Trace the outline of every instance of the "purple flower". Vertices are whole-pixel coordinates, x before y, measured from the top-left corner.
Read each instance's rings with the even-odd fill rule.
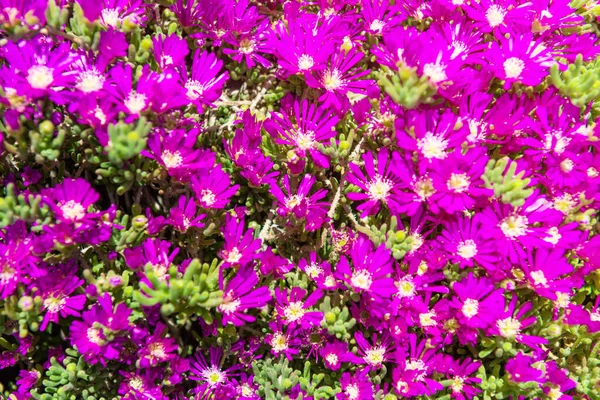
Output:
[[[319,97],[319,101],[323,103],[323,107],[332,106],[336,110],[341,111],[349,104],[348,95],[361,96],[367,96],[367,89],[374,85],[374,81],[360,79],[368,74],[369,70],[359,70],[355,67],[363,59],[363,54],[352,49],[348,52],[336,52],[330,58],[328,67],[322,71],[317,71],[310,75],[306,74],[306,84],[313,88],[319,89],[324,93]]]
[[[334,128],[339,119],[331,113],[329,109],[322,106],[318,107],[310,103],[305,99],[300,103],[296,98],[292,104],[288,97],[287,101],[281,101],[284,105],[280,113],[272,113],[271,118],[265,125],[265,129],[274,137],[277,144],[293,146],[297,156],[304,158],[309,153],[316,165],[322,168],[329,168],[329,161],[326,156],[321,153],[318,148],[319,144],[328,141],[337,134]]]
[[[493,284],[488,278],[476,278],[471,272],[467,277],[460,281],[452,283],[452,289],[457,296],[451,300],[452,307],[458,310],[458,318],[460,323],[473,328],[485,328],[495,321],[505,306],[505,302],[502,289],[495,289]]]
[[[275,297],[277,301],[275,306],[279,317],[287,324],[291,326],[299,326],[303,329],[307,329],[313,326],[318,326],[323,318],[323,313],[319,311],[309,311],[308,309],[316,304],[322,298],[323,294],[320,290],[313,291],[304,301],[307,291],[298,287],[293,287],[289,293],[289,299],[287,289],[280,290],[279,288],[275,288]]]
[[[153,52],[155,59],[160,67],[163,71],[171,68],[178,69],[185,69],[185,59],[189,52],[187,41],[174,34],[167,35],[169,36],[162,35],[158,35],[153,38]]]
[[[161,280],[165,280],[169,278],[168,269],[172,264],[180,249],[176,248],[170,252],[171,242],[155,238],[148,238],[141,245],[134,248],[124,250],[124,257],[126,262],[129,267],[135,270],[141,269],[138,273],[144,276],[144,266],[149,265],[157,278]]]
[[[38,36],[36,38],[28,41],[22,40],[18,45],[9,40],[5,45],[2,54],[6,62],[0,70],[1,82],[5,91],[9,88],[15,90],[16,94],[34,99],[49,95],[52,100],[60,104],[65,102],[62,88],[71,86],[75,71],[70,68],[76,56],[71,52],[69,43],[62,43],[56,46],[48,37]]]
[[[201,110],[203,106],[210,105],[220,97],[223,87],[229,76],[227,72],[219,74],[223,67],[223,62],[217,58],[213,53],[201,52],[199,48],[194,54],[191,70],[191,74],[189,77],[185,73],[185,87],[187,99]]]
[[[379,342],[377,333],[373,334],[370,341],[367,341],[361,331],[358,331],[353,335],[359,348],[359,354],[362,359],[361,362],[366,364],[373,369],[381,369],[383,364],[394,360],[394,355],[392,351],[391,341],[391,337],[385,334],[384,334]]]
[[[366,177],[358,165],[352,162],[349,166],[351,171],[347,176],[348,181],[360,188],[363,192],[349,192],[347,196],[354,201],[367,200],[356,208],[362,212],[361,218],[378,213],[381,205],[387,206],[392,212],[397,213],[401,212],[402,208],[398,201],[404,201],[403,194],[399,189],[402,187],[402,183],[393,172],[398,168],[394,161],[389,162],[389,152],[385,149],[381,149],[377,155],[377,163],[374,162],[374,156],[372,152],[368,151],[363,154],[364,167],[367,173]]]
[[[485,54],[490,69],[498,79],[505,81],[505,88],[509,88],[513,82],[517,82],[530,86],[534,86],[539,85],[548,73],[548,69],[554,63],[544,44],[539,40],[534,40],[533,35],[529,34],[508,38],[510,39],[502,39],[500,45],[495,42],[492,43],[491,48]]]
[[[72,275],[65,277],[54,274],[49,274],[44,279],[40,279],[39,283],[41,294],[43,300],[41,310],[46,312],[40,326],[41,331],[45,331],[50,321],[58,325],[59,321],[59,316],[64,319],[69,316],[73,316],[78,317],[86,302],[86,296],[82,294],[76,295],[71,294],[83,284],[83,280]]]
[[[159,322],[156,326],[153,334],[145,338],[142,346],[138,353],[138,361],[136,365],[140,368],[148,368],[164,362],[169,362],[175,359],[178,347],[174,339],[166,337],[165,336],[168,330],[166,326]]]
[[[528,356],[521,352],[518,352],[516,356],[512,358],[507,362],[505,367],[512,381],[517,382],[533,382],[544,383],[544,373],[543,371],[532,366],[536,361],[534,357]]]
[[[323,364],[329,369],[333,371],[339,370],[343,362],[362,362],[362,360],[354,355],[348,348],[348,344],[344,342],[334,341],[326,344],[321,348],[319,353],[323,360]]]
[[[51,189],[42,190],[43,200],[54,213],[58,220],[65,223],[76,224],[90,223],[99,216],[99,213],[88,213],[88,209],[99,200],[100,196],[92,187],[88,182],[81,178],[75,179],[66,179],[60,184]]]
[[[243,218],[239,219],[234,216],[227,215],[225,225],[223,231],[225,242],[221,251],[217,254],[223,261],[223,268],[233,267],[232,266],[241,267],[245,266],[253,260],[259,257],[257,253],[261,246],[261,239],[254,239],[254,229],[249,229],[244,232],[244,228],[245,222]]]
[[[382,243],[377,249],[373,250],[373,245],[369,239],[361,235],[353,245],[350,254],[353,266],[354,267],[350,267],[348,260],[344,255],[338,262],[334,276],[342,281],[356,292],[365,294],[376,299],[391,298],[396,291],[393,278],[390,277],[392,270],[392,261],[390,252]]]
[[[132,312],[124,303],[119,303],[115,308],[111,297],[107,292],[98,298],[98,303],[93,306],[91,310],[83,312],[82,317],[82,321],[77,320],[72,323],[70,330],[71,334],[70,338],[71,342],[84,357],[89,362],[93,364],[100,362],[105,365],[107,360],[115,360],[119,358],[123,342],[123,335],[127,333],[130,327],[128,319]]]
[[[223,290],[223,302],[218,306],[218,310],[222,313],[222,324],[226,325],[231,322],[234,326],[241,326],[255,321],[255,317],[244,313],[251,308],[263,308],[271,299],[271,294],[269,288],[264,286],[254,288],[258,283],[258,274],[250,267],[240,269],[233,279],[231,279]]]
[[[155,159],[158,163],[166,169],[170,176],[179,181],[187,182],[195,175],[199,175],[203,172],[210,169],[214,165],[216,158],[216,154],[209,150],[193,149],[199,134],[198,129],[193,129],[188,132],[176,129],[168,132],[161,130],[155,130],[148,140],[148,147],[150,151],[143,150],[141,154],[149,158]]]
[[[223,170],[219,164],[217,164],[201,177],[193,176],[191,180],[191,185],[196,197],[197,204],[206,209],[222,209],[229,203],[232,196],[236,193],[240,186],[236,185],[231,186],[230,176]]]
[[[462,268],[473,267],[475,263],[489,271],[492,271],[497,268],[499,263],[496,251],[496,242],[486,234],[486,228],[478,212],[474,217],[470,218],[465,217],[456,219],[445,224],[446,228],[438,238],[444,249],[452,261],[459,264]]]
[[[219,347],[211,347],[209,351],[209,359],[208,363],[202,352],[197,351],[190,363],[190,374],[189,378],[201,382],[201,386],[196,390],[201,393],[212,393],[217,390],[222,386],[226,386],[230,385],[230,377],[240,366],[234,366],[227,369],[222,369],[223,359],[223,349]]]
[[[288,175],[283,176],[283,184],[285,192],[278,186],[271,187],[271,192],[276,199],[277,212],[282,217],[287,217],[291,215],[298,219],[306,219],[306,231],[313,231],[318,229],[328,220],[327,211],[329,204],[320,200],[326,197],[327,193],[326,189],[318,189],[314,194],[309,195],[310,190],[316,181],[315,177],[308,174],[304,176],[297,189],[296,194],[292,194]],[[292,224],[292,220],[287,223]]]
[[[137,25],[143,25],[146,21],[145,11],[143,7],[142,0],[75,0],[81,7],[85,16],[88,20],[93,22],[97,20],[105,27],[120,28],[124,23],[128,29],[130,24]]]
[[[372,400],[374,395],[373,386],[368,377],[369,368],[367,368],[356,371],[353,376],[350,372],[344,372],[340,380],[342,392],[336,395],[336,400],[353,400],[357,399]]]
[[[178,201],[178,203],[175,207],[171,208],[167,223],[174,227],[178,232],[184,233],[191,227],[201,229],[205,226],[203,222],[201,222],[206,216],[206,214],[197,214],[197,207],[194,199],[181,196]]]

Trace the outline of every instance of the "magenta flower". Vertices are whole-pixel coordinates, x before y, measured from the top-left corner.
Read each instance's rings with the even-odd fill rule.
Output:
[[[340,380],[342,392],[336,395],[336,400],[351,400],[360,399],[369,400],[373,399],[374,393],[373,386],[368,377],[369,368],[365,368],[355,372],[353,376],[350,372],[344,372]]]
[[[473,328],[485,328],[495,321],[505,308],[505,301],[502,289],[495,289],[493,284],[488,278],[476,278],[471,272],[467,277],[460,281],[452,283],[452,289],[457,296],[451,300],[451,306],[458,310],[458,318],[460,323]]]
[[[148,147],[150,151],[143,151],[140,153],[146,157],[154,159],[162,166],[166,169],[170,176],[179,181],[187,182],[195,175],[199,175],[203,172],[210,169],[215,163],[216,158],[216,154],[209,150],[201,149],[193,149],[199,134],[198,129],[193,129],[188,132],[176,129],[168,132],[161,130],[154,130],[148,141]]]
[[[518,310],[516,308],[518,298],[514,295],[506,310],[503,310],[497,314],[497,319],[487,329],[488,334],[497,336],[523,344],[539,352],[542,350],[538,346],[549,343],[546,339],[538,336],[524,335],[522,331],[535,324],[537,320],[536,315],[526,316],[533,307],[532,303],[528,302],[520,306]]]
[[[357,210],[362,211],[361,217],[376,214],[379,212],[381,205],[387,206],[393,213],[398,213],[402,211],[402,207],[399,202],[403,200],[404,195],[399,189],[403,187],[402,181],[393,173],[399,168],[393,159],[390,163],[389,152],[385,149],[381,149],[377,155],[377,161],[375,164],[373,153],[369,151],[365,152],[362,157],[367,175],[365,175],[358,165],[354,163],[350,163],[350,172],[347,176],[348,181],[352,184],[358,186],[363,192],[350,192],[347,194],[348,198],[354,201],[367,200],[357,207]]]
[[[99,20],[100,24],[106,27],[118,28],[124,23],[139,25],[144,25],[147,19],[142,0],[75,0],[81,7],[86,18],[92,22]]]
[[[38,36],[30,41],[23,40],[18,44],[8,41],[4,46],[2,53],[5,63],[0,70],[1,82],[4,90],[11,89],[17,95],[32,99],[43,97],[49,95],[52,100],[60,104],[65,103],[66,99],[63,95],[65,91],[58,88],[70,87],[73,82],[75,71],[70,68],[75,60],[75,54],[71,52],[69,43],[63,43],[56,46],[48,37]]]
[[[209,172],[201,177],[193,176],[191,180],[191,185],[196,197],[197,204],[206,209],[222,209],[229,203],[231,198],[239,189],[239,185],[235,185],[231,186],[231,182],[228,174],[223,170],[219,164],[215,164]]]
[[[468,16],[475,21],[474,27],[480,31],[486,33],[498,30],[502,33],[509,32],[513,29],[519,30],[521,28],[529,29],[533,10],[530,8],[533,3],[523,3],[513,0],[481,0],[480,2],[468,3],[462,5]]]
[[[42,191],[44,201],[54,213],[56,218],[60,221],[65,223],[76,224],[90,223],[99,216],[99,213],[88,213],[88,209],[99,200],[100,196],[92,187],[88,182],[81,178],[75,179],[66,179],[60,184],[51,189],[46,189]]]
[[[392,262],[390,250],[386,249],[384,244],[380,245],[377,249],[373,250],[373,245],[369,239],[361,234],[353,245],[350,254],[353,266],[352,268],[344,255],[338,262],[334,276],[342,281],[356,292],[365,294],[376,299],[389,298],[396,292],[394,281],[390,276],[392,273]]]
[[[174,360],[177,355],[178,346],[173,338],[166,337],[169,328],[160,322],[156,326],[153,334],[146,337],[141,348],[138,353],[138,362],[139,368],[147,368],[158,365],[157,364]]]
[[[45,330],[50,322],[57,324],[59,323],[59,316],[64,319],[70,316],[78,317],[86,302],[86,297],[84,294],[72,295],[75,290],[83,284],[83,280],[72,275],[65,277],[54,274],[49,274],[45,278],[39,280],[41,295],[43,301],[41,309],[45,314],[40,327],[41,332]]]
[[[14,26],[20,24],[31,26],[32,25],[45,25],[46,21],[45,13],[47,6],[47,0],[0,0],[0,24],[8,26]]]
[[[391,344],[391,337],[385,334],[378,340],[377,332],[373,334],[368,342],[361,331],[358,331],[353,335],[359,348],[359,354],[362,363],[366,363],[371,369],[381,369],[383,364],[395,360]]]
[[[533,35],[529,34],[508,38],[510,39],[501,39],[500,45],[492,41],[491,49],[484,54],[491,70],[497,78],[505,82],[504,88],[508,89],[514,81],[530,86],[534,86],[539,85],[548,73],[548,69],[554,62],[551,56],[543,43],[539,40],[534,40]]]
[[[213,53],[202,52],[198,49],[194,54],[190,77],[185,74],[185,84],[186,96],[189,101],[197,106],[200,110],[203,106],[210,105],[220,97],[223,87],[229,76],[227,72],[220,74],[223,67],[223,62],[216,57]]]
[[[535,357],[527,356],[520,351],[516,356],[512,358],[507,362],[505,367],[512,381],[517,382],[534,382],[543,383],[545,382],[544,373],[545,372],[532,366],[536,361]]]
[[[294,18],[285,22],[280,21],[276,24],[271,39],[272,45],[274,49],[274,55],[277,57],[279,66],[286,72],[282,75],[304,74],[306,76],[315,71],[324,69],[330,56],[334,51],[334,42],[331,38],[331,30],[329,24],[325,23],[319,23],[319,19],[314,17],[310,14],[305,14],[300,18]]]
[[[344,342],[334,341],[326,344],[320,349],[319,354],[322,358],[323,363],[329,370],[336,371],[341,368],[342,363],[349,362],[355,363],[363,361],[354,355],[348,348],[348,344]]]
[[[179,248],[176,248],[172,251],[170,250],[171,242],[155,238],[148,238],[139,246],[129,249],[124,249],[124,257],[126,262],[129,267],[135,270],[140,269],[139,274],[144,276],[144,269],[146,265],[150,265],[153,272],[158,279],[165,280],[169,279],[168,268],[172,265],[175,258],[179,252]]]
[[[316,165],[322,168],[329,168],[329,161],[327,157],[318,150],[319,143],[328,143],[329,139],[336,136],[335,126],[339,120],[328,108],[316,106],[305,99],[301,103],[295,98],[293,104],[289,100],[283,102],[284,106],[279,113],[272,113],[271,118],[265,125],[265,129],[274,137],[277,144],[293,146],[298,157],[307,157],[307,153],[309,153]]]
[[[329,66],[322,71],[317,71],[310,75],[306,74],[306,82],[310,87],[322,90],[323,94],[319,97],[319,101],[322,102],[324,107],[332,105],[334,109],[339,111],[349,104],[348,95],[364,96],[367,95],[367,89],[374,85],[373,81],[360,79],[368,74],[369,70],[359,70],[354,67],[363,59],[363,54],[353,49],[347,53],[341,52],[336,52],[330,57]]]
[[[244,232],[244,228],[245,222],[243,218],[239,219],[231,215],[227,215],[225,225],[223,231],[225,242],[222,249],[217,255],[223,260],[223,268],[227,268],[233,266],[243,267],[260,256],[257,253],[261,246],[261,239],[254,239],[254,229],[249,229]]]
[[[496,252],[496,242],[487,234],[485,225],[478,213],[472,218],[464,217],[448,222],[438,239],[447,253],[452,262],[458,263],[462,268],[473,267],[475,263],[489,271],[497,269],[500,263],[499,258]]]
[[[91,310],[83,312],[82,317],[82,321],[77,320],[72,323],[70,331],[71,333],[71,342],[84,357],[89,362],[93,364],[100,362],[105,365],[107,360],[113,360],[118,359],[122,348],[123,340],[123,335],[127,333],[129,329],[129,323],[128,319],[132,311],[123,303],[119,303],[115,308],[111,297],[107,292],[98,298],[98,303],[93,306]]]
[[[167,36],[163,35],[158,35],[153,38],[153,53],[157,63],[163,71],[172,68],[179,70],[181,69],[185,69],[185,59],[189,52],[188,46],[186,40],[181,38],[175,34],[171,34]]]
[[[225,325],[231,323],[236,326],[241,326],[255,321],[255,317],[245,313],[248,309],[255,308],[263,308],[271,299],[271,294],[268,287],[262,286],[255,288],[259,281],[257,273],[250,267],[240,269],[233,279],[231,279],[223,290],[223,302],[218,306],[218,310],[222,313],[222,324]]]
[[[534,252],[533,248],[528,251],[527,262],[521,266],[531,288],[540,296],[545,297],[551,300],[557,300],[557,292],[566,293],[571,293],[573,289],[580,288],[584,283],[581,278],[568,275],[574,271],[574,268],[568,261],[562,249],[555,249],[551,250],[542,248],[538,248]]]
[[[296,194],[291,194],[293,193],[290,187],[289,176],[285,174],[283,181],[284,191],[278,186],[271,187],[271,192],[276,199],[277,211],[280,216],[284,217],[292,215],[299,219],[306,219],[306,231],[313,231],[320,228],[328,219],[327,212],[329,204],[320,200],[326,197],[327,193],[326,189],[318,189],[314,194],[308,195],[316,181],[315,177],[308,174],[304,176],[297,189]]]
[[[191,227],[201,229],[205,226],[203,222],[201,222],[206,216],[206,214],[197,214],[197,207],[194,200],[185,196],[180,196],[177,206],[171,208],[167,223],[174,227],[178,232],[184,233]]]
[[[278,315],[285,323],[291,326],[299,326],[303,329],[307,329],[313,326],[319,326],[324,314],[319,311],[309,311],[308,309],[316,304],[322,298],[323,294],[320,290],[313,291],[304,301],[307,291],[298,287],[293,287],[289,293],[289,298],[287,289],[280,290],[277,286],[275,289],[275,297],[277,301],[275,305]]]
[[[285,355],[290,361],[294,355],[298,354],[300,345],[303,343],[298,336],[298,332],[296,324],[293,326],[285,324],[281,321],[274,321],[269,323],[269,327],[273,333],[265,335],[265,342],[271,346],[271,353],[278,358],[281,355]]]

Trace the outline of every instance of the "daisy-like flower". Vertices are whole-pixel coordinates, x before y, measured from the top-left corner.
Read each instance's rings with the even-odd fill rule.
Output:
[[[120,383],[118,392],[123,400],[135,400],[141,398],[146,398],[156,400],[165,400],[169,398],[163,394],[160,387],[155,382],[159,376],[156,370],[146,369],[143,371],[137,370],[136,372],[120,371],[119,372],[124,378]]]
[[[43,200],[54,213],[56,218],[60,221],[69,224],[83,224],[87,222],[91,223],[91,220],[98,217],[100,213],[88,213],[89,208],[100,199],[100,196],[87,181],[81,178],[75,179],[66,179],[61,183],[50,189],[42,190]]]
[[[359,97],[363,97],[367,95],[367,89],[374,85],[374,81],[360,79],[368,74],[369,70],[359,70],[354,67],[362,60],[363,54],[353,49],[347,53],[343,52],[336,52],[330,58],[328,67],[321,71],[317,71],[310,75],[306,75],[306,82],[310,87],[322,90],[323,94],[319,97],[319,101],[322,102],[324,107],[332,105],[335,110],[342,111],[349,103],[349,96]]]
[[[234,48],[224,48],[223,52],[229,56],[238,63],[245,62],[248,68],[252,68],[258,64],[266,68],[271,67],[271,62],[264,57],[261,53],[271,53],[271,48],[269,45],[269,36],[267,31],[269,24],[268,19],[264,19],[262,23],[257,26],[254,33],[242,34],[237,38],[233,37],[227,41]]]
[[[277,211],[280,216],[284,217],[292,215],[299,219],[305,219],[306,223],[306,228],[309,232],[320,228],[327,220],[327,210],[330,203],[320,201],[328,195],[326,189],[318,189],[314,194],[308,195],[316,181],[315,177],[307,174],[302,179],[295,194],[291,189],[288,175],[283,176],[283,181],[284,191],[278,185],[271,187],[271,192],[276,199]]]
[[[62,105],[69,99],[65,95],[66,91],[59,89],[71,86],[76,72],[71,68],[76,56],[71,50],[68,43],[55,44],[50,38],[42,36],[37,36],[31,40],[21,40],[18,44],[10,41],[5,44],[2,53],[5,63],[0,70],[0,74],[3,88],[12,88],[17,95],[32,99],[43,97],[49,95],[52,100]]]
[[[571,293],[573,289],[580,288],[584,283],[582,279],[574,274],[570,275],[574,270],[574,266],[570,265],[563,249],[553,249],[539,248],[528,250],[527,262],[521,265],[521,267],[530,286],[539,296],[545,297],[551,300],[557,300],[557,292],[566,293]]]
[[[175,359],[177,355],[178,346],[174,339],[167,337],[168,327],[159,322],[156,326],[153,334],[144,338],[143,344],[138,353],[138,360],[137,365],[141,368],[148,368],[163,362],[169,362]]]
[[[271,39],[272,45],[274,49],[274,55],[277,57],[279,66],[285,71],[284,75],[300,74],[307,75],[314,71],[325,68],[327,60],[334,50],[334,41],[331,37],[330,26],[325,22],[321,23],[320,18],[315,18],[310,14],[305,14],[300,18],[293,18],[285,22],[280,20],[275,26]]]
[[[169,216],[167,219],[167,223],[174,227],[178,232],[185,233],[190,228],[195,227],[193,228],[201,229],[205,226],[203,222],[201,222],[206,216],[206,214],[197,214],[197,206],[194,199],[181,196],[178,201],[178,204],[170,210]]]
[[[46,277],[39,280],[39,284],[42,298],[42,305],[41,309],[45,314],[40,327],[41,332],[45,330],[50,322],[57,324],[59,323],[59,316],[64,319],[70,316],[79,316],[86,302],[86,297],[84,294],[72,295],[75,290],[83,284],[83,280],[72,275],[65,277],[58,275],[50,274]]]
[[[6,27],[10,27],[22,24],[30,26],[34,26],[40,24],[45,26],[46,20],[45,13],[47,6],[46,0],[0,0],[0,25]]]
[[[368,377],[369,367],[356,371],[353,376],[350,372],[344,372],[340,380],[342,392],[336,395],[336,400],[369,400],[373,399],[374,393],[373,386]]]
[[[107,360],[114,360],[119,358],[121,352],[123,341],[123,335],[127,333],[129,329],[129,317],[132,311],[123,303],[119,303],[115,308],[110,294],[105,293],[98,298],[98,303],[90,310],[82,313],[82,321],[76,320],[71,324],[70,333],[70,338],[71,342],[83,356],[85,360],[93,364],[100,362],[105,365]]]
[[[380,369],[384,363],[394,361],[394,355],[392,351],[391,341],[391,337],[385,335],[378,339],[378,335],[374,333],[370,341],[367,341],[361,331],[357,331],[354,336],[359,348],[359,355],[362,359],[362,363],[366,363],[371,368],[376,369]]]
[[[554,63],[548,50],[541,40],[535,40],[532,34],[527,35],[511,36],[509,39],[501,38],[500,43],[492,42],[491,47],[484,56],[489,64],[490,69],[498,79],[504,80],[506,90],[511,86],[513,82],[518,82],[528,86],[535,86],[541,83],[544,77],[548,75],[549,67]]]
[[[470,399],[482,391],[477,386],[482,380],[472,375],[478,370],[481,365],[480,361],[474,361],[469,358],[460,361],[452,359],[449,355],[440,357],[438,362],[446,367],[444,367],[446,375],[450,381],[451,397],[460,400],[465,400]]]
[[[299,348],[302,343],[301,339],[298,336],[298,326],[285,324],[281,321],[274,321],[268,324],[272,332],[272,333],[265,336],[265,342],[271,346],[271,352],[275,357],[279,357],[280,355],[284,355],[291,361],[293,356],[299,352]]]
[[[245,222],[243,218],[239,219],[231,215],[227,215],[225,225],[223,229],[223,234],[225,242],[221,251],[217,254],[224,261],[223,268],[227,268],[233,266],[243,267],[260,256],[257,253],[261,246],[261,239],[254,239],[254,229],[249,229],[244,232],[244,228]]]
[[[185,58],[189,53],[189,49],[186,40],[181,38],[175,34],[171,34],[167,36],[159,34],[153,38],[153,53],[157,63],[163,71],[171,68],[179,70],[185,69]]]
[[[532,2],[521,3],[515,0],[482,0],[479,2],[465,2],[462,7],[470,18],[474,21],[474,27],[483,33],[494,32],[498,31],[504,33],[514,28],[518,31],[522,28],[529,29],[533,15],[533,11],[531,7]]]
[[[191,70],[191,74],[188,78],[187,71],[184,76],[184,85],[188,101],[196,105],[201,110],[203,106],[210,105],[220,97],[223,87],[229,76],[227,71],[221,73],[223,66],[223,61],[219,59],[212,53],[206,52],[201,52],[199,48],[194,54]]]
[[[361,14],[362,14],[365,31],[372,35],[381,35],[386,34],[393,28],[400,25],[405,18],[403,11],[398,5],[390,5],[388,0],[362,0],[362,7]]]
[[[350,163],[350,172],[347,176],[348,182],[359,187],[362,192],[350,192],[347,194],[348,198],[354,201],[367,200],[358,206],[357,210],[362,211],[361,217],[376,214],[380,209],[381,205],[388,207],[392,212],[397,213],[401,212],[402,210],[399,200],[403,199],[403,193],[399,190],[402,186],[402,182],[395,176],[394,172],[398,167],[395,162],[395,158],[390,162],[389,152],[385,149],[381,149],[377,155],[377,162],[375,165],[373,152],[368,151],[363,154],[364,168],[367,174],[367,177],[356,163]]]
[[[532,356],[526,356],[523,352],[519,352],[516,356],[507,361],[505,368],[513,382],[534,382],[543,383],[545,382],[544,371],[534,367],[536,361],[536,358]]]
[[[485,328],[495,321],[500,313],[504,310],[505,302],[502,289],[495,289],[493,284],[488,278],[476,278],[471,272],[467,277],[460,281],[452,283],[452,289],[457,296],[451,300],[451,306],[458,310],[457,314],[460,323],[473,328]]]
[[[363,361],[354,355],[348,348],[348,344],[344,342],[334,341],[326,344],[320,349],[319,353],[322,358],[323,363],[329,370],[336,371],[341,368],[342,363],[347,362],[360,363]]]
[[[373,246],[370,240],[361,234],[352,247],[350,254],[353,266],[351,268],[347,258],[343,256],[338,263],[334,275],[338,279],[342,281],[356,292],[378,299],[391,298],[396,291],[393,278],[391,278],[392,270],[392,261],[390,252],[382,243],[377,249],[373,250]]]
[[[213,393],[221,387],[229,384],[230,377],[235,371],[239,369],[239,366],[234,366],[227,369],[222,368],[224,355],[222,347],[211,347],[209,350],[209,358],[208,362],[200,350],[196,352],[190,363],[190,374],[189,379],[201,382],[201,386],[197,392],[208,394]]]
[[[527,317],[525,315],[529,313],[533,307],[531,302],[524,303],[518,310],[517,307],[518,296],[514,296],[508,305],[507,309],[497,313],[497,318],[487,329],[488,334],[501,337],[508,340],[513,340],[531,348],[538,352],[541,352],[540,345],[547,344],[548,340],[542,337],[522,334],[522,331],[535,324],[537,319],[536,315],[531,315]]]
[[[470,149],[465,155],[455,151],[443,160],[437,159],[432,160],[429,174],[431,178],[434,192],[429,203],[433,212],[438,212],[442,210],[449,214],[472,209],[478,199],[484,199],[494,194],[491,190],[483,187],[484,182],[481,177],[484,173],[488,159],[485,148]]]
[[[231,279],[223,290],[223,302],[218,306],[218,310],[222,313],[222,324],[225,325],[231,323],[236,326],[241,326],[255,321],[255,317],[244,312],[251,308],[263,308],[271,299],[271,294],[268,287],[263,286],[255,288],[258,282],[258,276],[253,268],[247,267],[239,270],[233,279]]]
[[[275,297],[277,301],[275,306],[279,317],[290,325],[297,325],[306,330],[312,326],[318,326],[323,318],[323,313],[319,311],[309,311],[309,308],[313,306],[322,298],[323,294],[320,290],[314,290],[304,301],[307,291],[298,287],[294,287],[290,290],[288,298],[288,289],[283,289],[275,288]]]
[[[279,113],[272,113],[270,119],[265,125],[265,129],[274,137],[277,144],[293,146],[296,154],[300,157],[306,157],[309,153],[316,165],[322,168],[329,168],[329,161],[327,157],[318,150],[319,144],[326,142],[337,134],[334,128],[339,120],[328,108],[310,103],[306,99],[301,102],[297,99],[294,99],[293,104],[288,97],[287,101],[282,101],[284,106]]]
[[[148,147],[150,151],[145,150],[140,153],[149,158],[155,159],[158,163],[166,169],[170,176],[179,181],[186,182],[190,180],[193,175],[200,175],[204,171],[208,170],[215,164],[216,154],[210,150],[198,149],[193,149],[199,134],[198,129],[193,129],[188,132],[178,129],[173,130],[167,133],[163,129],[154,131],[148,140]]]
[[[438,240],[441,242],[444,249],[450,256],[453,262],[459,263],[462,268],[471,267],[476,263],[491,272],[498,267],[498,258],[495,241],[485,232],[486,229],[479,214],[475,214],[472,218],[465,217],[450,221],[440,235]]]
[[[0,300],[4,300],[9,296],[15,293],[19,284],[26,283],[30,283],[31,278],[37,275],[35,266],[40,262],[32,253],[34,252],[32,239],[28,236],[24,222],[20,221],[6,228],[6,234],[0,231]]]
[[[137,80],[135,88],[133,86],[133,73],[131,65],[127,64],[116,64],[110,71],[110,80],[105,87],[107,92],[109,93],[114,103],[118,105],[120,110],[130,115],[137,116],[150,108],[151,104],[151,99],[154,95],[154,91],[155,85],[158,79],[158,74],[150,70],[149,65],[144,66]]]
[[[170,252],[171,242],[156,238],[148,238],[139,246],[124,250],[124,257],[126,262],[129,267],[135,270],[139,270],[139,275],[144,276],[144,267],[149,265],[157,278],[161,280],[165,280],[169,278],[168,269],[173,263],[175,258],[179,252],[179,247]]]
[[[98,21],[105,27],[118,28],[125,27],[130,30],[132,25],[144,25],[147,19],[142,0],[75,0],[81,7],[86,18],[90,21]]]
[[[219,164],[217,164],[211,168],[209,172],[201,177],[197,176],[193,176],[191,180],[191,185],[195,195],[197,203],[202,207],[206,209],[222,209],[229,203],[231,198],[239,189],[239,185],[235,185],[231,186],[230,176],[223,170]]]

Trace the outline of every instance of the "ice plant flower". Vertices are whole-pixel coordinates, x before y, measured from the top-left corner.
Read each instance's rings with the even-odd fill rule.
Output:
[[[277,211],[280,216],[284,217],[292,215],[299,219],[305,219],[306,223],[306,228],[309,232],[320,228],[327,220],[327,211],[329,204],[320,200],[326,197],[327,193],[326,189],[318,189],[315,193],[308,195],[317,180],[312,176],[307,174],[302,179],[295,194],[291,190],[289,178],[286,174],[283,179],[284,191],[277,184],[271,188],[271,192],[276,199]]]
[[[293,287],[289,293],[289,298],[287,289],[281,290],[278,288],[275,289],[276,309],[279,317],[285,321],[288,325],[299,325],[301,328],[306,329],[312,326],[318,326],[323,318],[323,313],[319,311],[309,311],[308,309],[316,304],[322,298],[323,294],[321,291],[314,291],[304,300],[307,292],[299,287]]]
[[[123,303],[119,303],[115,306],[111,297],[107,292],[98,298],[98,304],[94,305],[90,310],[82,313],[82,321],[77,320],[73,322],[71,326],[70,337],[71,342],[89,363],[100,363],[105,365],[108,360],[114,360],[118,358],[122,349],[123,341],[123,335],[127,333],[130,327],[128,319],[132,311]]]
[[[248,264],[254,259],[258,258],[257,250],[261,247],[261,239],[253,239],[254,233],[254,229],[249,229],[244,232],[245,221],[234,216],[227,215],[223,234],[225,241],[223,248],[218,255],[223,261],[223,268],[232,267],[242,267]]]
[[[285,104],[289,106],[281,109],[280,113],[271,113],[271,119],[265,124],[265,128],[275,139],[276,143],[294,147],[295,153],[300,157],[306,157],[309,153],[316,165],[322,168],[329,168],[329,161],[326,156],[319,151],[318,147],[320,143],[326,143],[331,138],[336,136],[335,125],[339,120],[328,108],[309,103],[306,99],[301,102],[297,99],[292,102],[288,100]]]
[[[239,185],[235,185],[231,186],[231,182],[229,176],[218,163],[210,168],[204,176],[204,173],[201,180],[199,176],[193,176],[191,180],[191,185],[196,197],[196,201],[202,208],[209,209],[222,209],[230,202],[230,198],[237,192]]]
[[[254,288],[258,283],[258,276],[252,268],[248,267],[239,270],[235,277],[229,281],[223,290],[223,301],[217,308],[223,314],[222,322],[224,326],[229,323],[238,326],[255,321],[255,317],[244,312],[251,308],[263,308],[271,299],[271,294],[268,288],[264,286]]]

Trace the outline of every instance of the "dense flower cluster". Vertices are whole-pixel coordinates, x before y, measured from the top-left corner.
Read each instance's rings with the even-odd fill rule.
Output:
[[[600,103],[581,97],[600,88],[597,60],[600,56],[596,1],[579,0],[107,0],[0,0],[0,363],[0,395],[10,399],[285,399],[390,400],[402,398],[469,399],[597,399],[600,392],[600,165]]]

